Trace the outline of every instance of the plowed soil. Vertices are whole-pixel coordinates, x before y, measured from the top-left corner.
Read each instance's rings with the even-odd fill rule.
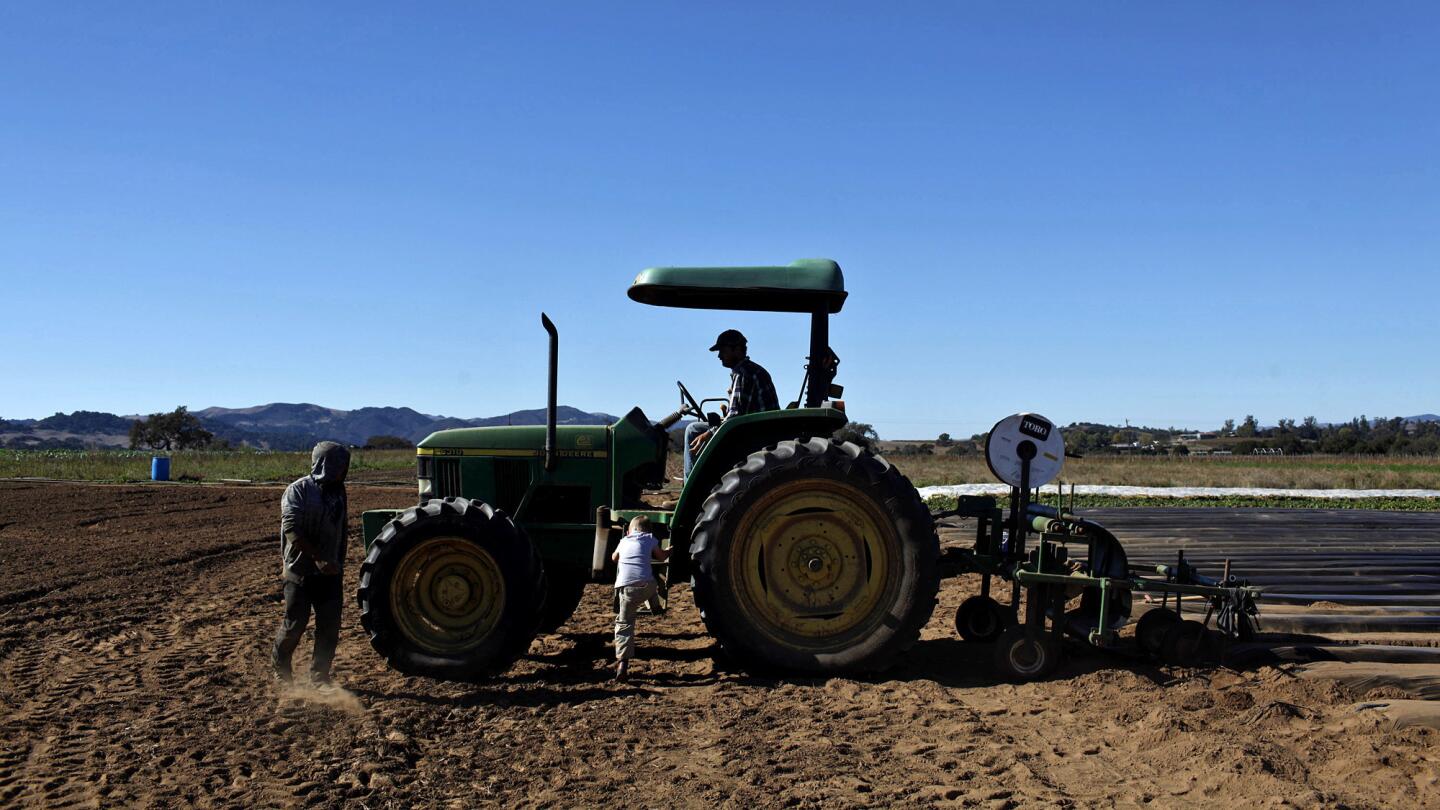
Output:
[[[635,679],[620,685],[609,680],[609,589],[591,585],[579,612],[561,632],[537,639],[529,655],[505,676],[485,684],[448,684],[408,678],[389,671],[368,646],[348,600],[333,693],[274,685],[268,674],[268,646],[281,613],[277,531],[279,488],[4,483],[0,496],[0,806],[473,806],[481,804],[699,806],[1185,806],[1189,805],[1440,806],[1440,755],[1434,730],[1402,727],[1352,706],[1367,697],[1326,680],[1302,680],[1285,671],[1168,670],[1077,649],[1052,681],[1018,686],[994,681],[987,648],[959,643],[950,624],[968,583],[948,580],[922,642],[891,673],[873,679],[759,679],[717,667],[689,592],[677,586],[668,615],[642,620]],[[353,487],[351,510],[408,504],[412,490]],[[358,528],[346,582],[352,591],[359,557]]]

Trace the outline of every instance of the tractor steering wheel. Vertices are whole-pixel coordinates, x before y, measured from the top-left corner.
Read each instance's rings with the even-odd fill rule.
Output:
[[[700,405],[691,394],[681,381],[676,380],[681,396],[681,413],[687,412],[703,421],[707,419]]]

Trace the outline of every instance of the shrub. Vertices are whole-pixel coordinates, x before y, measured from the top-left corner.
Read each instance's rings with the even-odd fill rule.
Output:
[[[847,441],[858,445],[868,450],[873,450],[875,444],[879,439],[878,435],[871,424],[850,422],[833,434],[833,438],[838,441]]]

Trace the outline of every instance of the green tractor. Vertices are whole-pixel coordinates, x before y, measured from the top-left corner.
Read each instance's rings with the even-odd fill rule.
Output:
[[[554,631],[575,611],[587,583],[614,580],[610,555],[630,517],[647,514],[671,550],[668,581],[690,580],[707,628],[733,660],[752,671],[822,673],[879,671],[917,640],[937,601],[939,544],[931,516],[910,482],[880,457],[858,446],[830,438],[847,420],[834,378],[839,359],[829,347],[828,318],[841,310],[846,296],[841,269],[833,260],[808,260],[775,267],[646,269],[629,286],[631,300],[658,306],[809,314],[812,329],[801,400],[783,409],[720,419],[679,382],[680,408],[654,423],[637,407],[611,426],[556,425],[557,331],[547,316],[541,317],[550,338],[547,425],[451,429],[432,434],[417,446],[420,504],[407,509],[369,511],[362,516],[367,551],[358,591],[363,624],[375,649],[401,673],[470,680],[503,671],[527,650],[537,633]],[[718,425],[671,508],[655,508],[644,499],[664,487],[670,428],[688,416]]]

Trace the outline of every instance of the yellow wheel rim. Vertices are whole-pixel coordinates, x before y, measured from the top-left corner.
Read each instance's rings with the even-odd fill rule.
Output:
[[[841,650],[884,618],[884,597],[898,575],[899,538],[893,524],[868,495],[852,485],[828,479],[807,479],[780,485],[765,494],[738,525],[730,550],[730,570],[735,572],[735,590],[740,609],[762,633],[790,646],[810,652]]]
[[[405,555],[391,580],[390,597],[391,612],[400,631],[419,649],[439,654],[463,652],[479,645],[497,626],[505,601],[505,584],[498,564],[489,552],[469,540],[457,537],[437,537],[422,541]]]

